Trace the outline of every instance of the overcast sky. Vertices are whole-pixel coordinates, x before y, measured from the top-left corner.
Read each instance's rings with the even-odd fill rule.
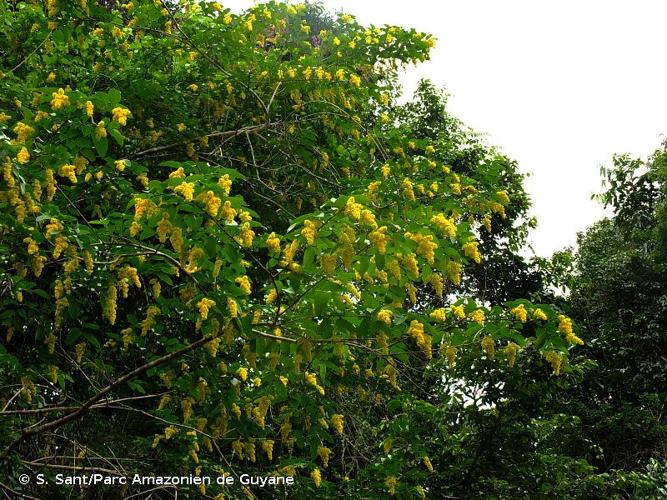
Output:
[[[539,225],[530,238],[537,255],[548,256],[554,251],[575,243],[577,233],[605,215],[602,209],[590,196],[600,191],[599,166],[610,164],[613,153],[628,153],[645,157],[659,146],[667,129],[667,73],[664,62],[667,47],[664,24],[667,14],[667,1],[560,0],[556,1],[514,0],[323,0],[329,10],[353,13],[362,24],[392,24],[409,27],[433,34],[439,40],[430,61],[412,69],[403,79],[406,91],[413,90],[419,78],[428,77],[451,94],[448,110],[478,132],[487,133],[488,141],[519,162],[521,170],[531,174],[526,183]],[[220,0],[235,11],[257,3],[250,0]]]

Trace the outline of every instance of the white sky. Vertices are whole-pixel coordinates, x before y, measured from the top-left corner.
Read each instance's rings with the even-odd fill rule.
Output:
[[[599,166],[610,164],[613,153],[629,153],[645,157],[659,146],[667,129],[667,71],[664,64],[666,41],[664,23],[667,18],[667,2],[656,0],[615,1],[611,0],[458,0],[323,0],[329,11],[343,11],[355,15],[362,24],[392,24],[414,28],[434,35],[439,40],[430,61],[412,69],[403,79],[405,90],[411,93],[420,77],[427,77],[450,92],[449,111],[477,131],[487,134],[489,142],[517,160],[522,171],[531,173],[526,184],[539,225],[530,238],[537,255],[548,256],[554,251],[575,243],[577,233],[604,216],[603,209],[589,196],[600,191]],[[220,0],[235,11],[257,3],[250,0]]]

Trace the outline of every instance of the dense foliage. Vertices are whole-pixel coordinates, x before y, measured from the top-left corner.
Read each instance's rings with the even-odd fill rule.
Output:
[[[397,497],[593,495],[619,491],[616,480],[599,474],[589,454],[594,442],[580,443],[582,420],[567,409],[567,399],[581,394],[592,369],[616,371],[576,354],[584,336],[549,290],[550,271],[529,264],[518,254],[530,226],[529,201],[516,166],[445,112],[446,97],[425,82],[407,105],[397,105],[399,67],[425,60],[435,41],[430,36],[392,26],[361,26],[349,15],[330,16],[319,5],[268,2],[237,15],[215,2],[51,0],[0,3],[0,282],[0,461],[4,470],[0,487],[14,495],[67,491],[18,481],[21,473],[100,472],[109,475],[288,475],[296,478],[295,490],[235,486],[181,487],[179,497],[301,496]],[[97,499],[119,494],[118,487],[99,486],[68,491]],[[626,480],[652,494],[656,481],[639,473]],[[147,485],[121,487],[120,495],[146,495]],[[650,454],[644,453],[630,469],[642,468]],[[580,284],[588,280],[582,255]],[[654,385],[640,389],[649,396],[659,390]],[[152,494],[172,496],[168,488]]]

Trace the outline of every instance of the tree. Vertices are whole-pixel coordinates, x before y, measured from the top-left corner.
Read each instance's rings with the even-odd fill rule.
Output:
[[[2,399],[0,457],[8,473],[8,491],[45,491],[17,482],[21,471],[95,470],[120,473],[213,475],[275,472],[296,477],[301,491],[368,496],[436,494],[444,489],[432,474],[431,442],[414,442],[386,460],[378,450],[418,426],[425,436],[426,394],[401,388],[404,379],[430,380],[457,363],[492,367],[524,355],[536,357],[556,375],[569,371],[568,345],[581,342],[570,319],[551,306],[519,299],[499,304],[510,295],[485,295],[483,300],[449,295],[484,258],[482,228],[494,220],[509,236],[517,232],[503,221],[523,214],[527,201],[512,163],[477,146],[477,153],[456,150],[469,139],[450,136],[451,144],[411,125],[395,107],[398,66],[426,59],[434,41],[427,35],[390,26],[365,28],[348,15],[330,18],[317,7],[270,2],[236,15],[214,3],[134,0],[118,7],[112,2],[49,0],[45,4],[18,1],[1,4],[0,128],[2,175],[0,198],[0,321],[5,333],[0,349]],[[213,485],[183,490],[192,495],[255,494],[258,490],[237,484],[229,489]],[[108,496],[111,487],[97,485],[87,495]],[[121,493],[139,493],[148,488],[132,485]],[[368,418],[351,418],[359,407]]]
[[[665,462],[667,441],[667,429],[663,410],[667,401],[665,391],[667,381],[665,339],[667,324],[666,295],[667,279],[660,227],[665,225],[665,184],[664,165],[666,152],[664,145],[646,162],[626,156],[615,156],[612,168],[603,170],[608,188],[599,198],[614,210],[613,217],[596,224],[579,237],[574,273],[571,283],[571,312],[588,331],[589,345],[583,354],[597,362],[597,367],[576,393],[576,411],[581,414],[590,436],[600,447],[599,453],[590,459],[603,470],[626,469],[635,470],[644,468],[649,459]]]

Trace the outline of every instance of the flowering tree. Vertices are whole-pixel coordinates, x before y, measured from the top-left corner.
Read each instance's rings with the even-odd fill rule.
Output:
[[[498,304],[479,302],[456,293],[467,266],[481,265],[480,237],[514,207],[497,154],[480,158],[476,169],[464,172],[441,160],[457,145],[418,135],[394,113],[399,67],[426,59],[435,41],[427,35],[390,26],[362,27],[349,14],[330,18],[311,6],[268,3],[237,16],[214,2],[133,1],[117,6],[84,0],[6,1],[1,7],[0,126],[0,278],[1,372],[0,457],[14,478],[26,468],[47,473],[84,463],[88,471],[212,474],[249,472],[295,476],[299,488],[370,495],[426,495],[433,468],[426,444],[413,443],[388,456],[393,441],[410,432],[410,414],[422,396],[403,388],[415,377],[454,369],[463,353],[512,366],[525,349],[541,354],[556,376],[568,369],[567,345],[581,343],[570,320],[549,305],[520,300]],[[400,414],[406,425],[377,425],[370,434],[380,452],[375,458],[356,454],[365,424],[347,417],[351,405],[378,412],[384,422]],[[207,495],[239,494],[237,489],[210,486]],[[12,479],[9,489],[24,488]]]

